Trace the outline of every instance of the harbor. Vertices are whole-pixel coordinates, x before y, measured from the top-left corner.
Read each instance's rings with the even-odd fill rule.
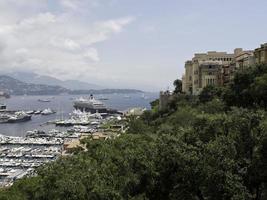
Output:
[[[80,95],[63,95],[53,96],[49,95],[41,96],[32,96],[28,95],[26,96],[13,96],[10,98],[1,100],[0,103],[6,105],[8,110],[23,110],[27,112],[30,111],[35,111],[38,113],[48,108],[56,112],[54,114],[46,115],[36,114],[32,114],[31,120],[26,122],[16,123],[4,123],[0,124],[0,134],[12,136],[25,136],[27,131],[30,131],[36,129],[46,131],[48,131],[55,128],[55,124],[46,122],[67,120],[70,116],[69,113],[72,113],[74,108],[74,101],[80,98]],[[142,94],[139,93],[135,94],[127,94],[132,97],[130,99],[124,98],[124,94],[106,94],[94,95],[97,100],[104,98],[109,100],[102,101],[109,108],[115,109],[119,111],[123,111],[133,107],[150,108],[150,104],[149,103],[158,97],[158,93],[148,93],[144,94],[149,98],[147,99],[142,98]],[[49,99],[51,102],[41,102],[37,99]],[[66,127],[62,126],[58,126],[57,129],[64,131]],[[87,98],[84,95],[83,98]]]
[[[1,121],[0,126],[10,126],[27,127],[24,131],[17,135],[4,133],[0,132],[0,187],[6,187],[10,186],[18,179],[28,176],[33,176],[35,173],[35,169],[47,163],[57,160],[59,157],[71,155],[73,149],[81,145],[80,140],[86,138],[94,140],[103,140],[115,138],[125,131],[124,116],[134,112],[130,109],[129,105],[124,107],[112,107],[106,104],[112,97],[110,96],[106,97],[100,96],[98,100],[92,96],[79,98],[76,97],[66,98],[68,104],[63,111],[64,102],[55,107],[57,99],[63,97],[45,98],[35,97],[34,103],[40,106],[26,107],[16,107],[11,105],[2,104],[2,108],[0,114]],[[22,116],[29,116],[28,120],[16,120],[12,123],[4,120],[17,117]],[[145,109],[134,109],[140,113]],[[30,126],[34,121],[38,125]],[[124,101],[130,101],[122,97],[120,98]],[[99,99],[105,99],[105,104],[101,100]],[[24,102],[25,97],[20,97]],[[142,102],[142,97],[138,96]],[[120,108],[125,110],[120,112]]]
[[[40,137],[36,138],[28,137],[25,138],[21,137],[13,137],[0,135],[0,187],[6,187],[12,185],[14,181],[23,177],[27,175],[33,175],[36,168],[44,164],[55,160],[61,155],[63,148],[64,138],[56,138]]]
[[[77,147],[80,143],[80,139],[88,137],[92,139],[105,139],[118,136],[117,132],[106,132],[101,125],[103,125],[109,121],[109,118],[101,119],[97,119],[99,123],[87,123],[90,125],[84,126],[73,126],[62,132],[58,130],[54,129],[47,132],[36,130],[28,131],[25,137],[0,135],[0,187],[7,187],[13,184],[14,181],[28,175],[33,175],[36,168],[46,163],[54,161],[61,156],[71,155],[70,149]]]

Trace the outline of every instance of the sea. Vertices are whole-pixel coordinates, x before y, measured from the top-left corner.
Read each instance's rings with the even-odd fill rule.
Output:
[[[56,111],[56,113],[51,115],[33,115],[30,121],[11,124],[9,123],[0,124],[0,134],[4,135],[15,136],[25,136],[27,132],[35,129],[39,130],[48,131],[54,129],[60,130],[65,128],[59,127],[55,127],[55,125],[51,124],[48,125],[46,122],[55,120],[60,119],[68,119],[73,110],[73,101],[81,96],[80,95],[69,95],[47,96],[41,95],[43,96],[12,96],[8,99],[1,99],[0,102],[1,103],[6,105],[8,110],[22,110],[26,111],[37,110],[43,110],[49,108]],[[120,111],[124,111],[128,109],[136,107],[140,107],[150,109],[150,102],[158,98],[158,93],[133,93],[129,94],[104,94],[94,95],[95,99],[102,98],[108,99],[101,101],[109,108],[116,109]],[[49,99],[51,102],[43,102],[37,101],[40,99]],[[88,96],[82,96],[83,97],[90,97]]]

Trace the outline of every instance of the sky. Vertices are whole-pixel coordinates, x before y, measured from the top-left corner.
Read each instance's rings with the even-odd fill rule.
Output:
[[[64,80],[76,79],[112,88],[133,88],[151,91],[164,90],[171,86],[174,79],[181,78],[184,71],[184,62],[192,58],[194,53],[214,50],[232,52],[234,48],[254,49],[267,41],[267,0],[261,0],[131,0],[0,0],[0,72],[28,71],[51,76]]]

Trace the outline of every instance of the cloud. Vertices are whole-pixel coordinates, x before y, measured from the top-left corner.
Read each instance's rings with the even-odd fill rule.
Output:
[[[60,0],[60,3],[64,8],[76,10],[79,6],[79,4],[82,2],[78,0]]]
[[[121,32],[125,26],[129,24],[135,20],[135,18],[133,17],[126,17],[122,18],[110,20],[97,22],[95,22],[93,28],[92,26],[93,31],[89,32],[86,36],[82,38],[81,42],[85,42],[88,45],[90,45],[107,40],[113,34],[117,34]]]
[[[59,0],[59,4],[64,8],[68,10],[76,11],[78,12],[83,8],[94,8],[98,7],[105,2],[109,4],[112,3],[112,0],[88,0],[90,1],[82,0]]]
[[[98,54],[97,50],[94,48],[89,48],[84,54],[83,56],[86,58],[87,58],[93,61],[98,62],[100,60]]]
[[[32,28],[33,27],[35,28],[37,26],[44,26],[50,23],[52,23],[56,22],[56,16],[48,12],[44,13],[41,13],[36,16],[29,18],[27,18],[21,21],[18,25],[18,27],[26,28],[28,27]]]
[[[103,30],[107,32],[113,32],[117,33],[121,32],[123,27],[128,24],[132,22],[133,20],[134,22],[134,18],[132,17],[125,17],[127,18],[123,18],[116,20],[110,20],[100,23],[96,25],[98,29]]]
[[[113,19],[89,21],[82,19],[74,15],[72,10],[78,9],[81,4],[88,1],[60,0],[60,6],[64,9],[60,9],[55,12],[51,11],[45,0],[37,0],[41,5],[34,3],[26,13],[19,9],[27,5],[28,0],[19,1],[11,0],[9,4],[4,0],[0,2],[0,11],[5,11],[4,16],[6,20],[0,22],[0,67],[2,71],[28,70],[48,75],[52,75],[61,78],[76,78],[91,72],[95,72],[97,68],[96,63],[101,62],[101,58],[95,45],[101,42],[111,39],[113,35],[122,33],[125,27],[134,21],[134,17],[127,16]],[[66,8],[71,9],[67,11],[63,10]]]

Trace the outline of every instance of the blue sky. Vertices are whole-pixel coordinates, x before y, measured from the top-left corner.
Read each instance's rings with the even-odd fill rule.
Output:
[[[181,77],[184,70],[184,62],[192,57],[194,53],[212,50],[232,52],[234,48],[239,47],[246,49],[255,49],[262,43],[267,42],[267,1],[263,0],[171,0],[0,0],[0,64],[3,71],[9,71],[26,70],[56,77],[62,79],[78,79],[110,87],[133,88],[156,91],[171,86],[173,80]]]

